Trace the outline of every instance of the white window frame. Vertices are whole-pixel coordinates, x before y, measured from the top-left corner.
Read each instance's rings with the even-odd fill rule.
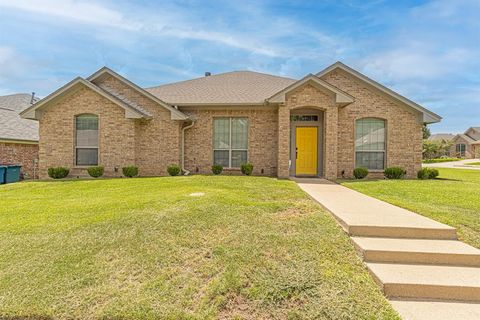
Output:
[[[75,134],[74,139],[75,137],[74,157],[74,161],[75,167],[83,167],[98,166],[99,164],[99,153],[100,135],[99,137],[100,131],[100,120],[98,115],[86,113],[87,114],[81,114],[75,115],[74,120],[74,125],[75,131],[74,129]],[[80,148],[77,144],[77,118],[83,116],[95,116],[97,119],[97,145],[96,147],[86,146],[81,146]],[[97,164],[85,165],[78,164],[77,150],[80,149],[96,149],[97,151]]]
[[[247,155],[246,160],[248,164],[249,158],[249,154],[248,150],[249,146],[249,118],[247,117],[237,116],[239,117],[213,117],[213,124],[216,119],[229,119],[229,149],[221,149],[215,148],[215,125],[213,125],[213,132],[212,136],[213,152],[212,156],[213,164],[215,164],[215,151],[229,151],[228,161],[228,165],[227,169],[237,169],[241,167],[232,167],[232,151],[245,151]],[[232,119],[245,119],[247,122],[247,144],[246,149],[237,149],[239,148],[232,149]]]
[[[466,144],[464,143],[457,143],[456,146],[456,153],[460,155],[461,158],[462,156],[462,158],[466,156]],[[461,146],[462,146],[463,144],[463,154],[460,147]],[[458,148],[458,152],[457,150]]]
[[[387,165],[387,123],[386,119],[379,118],[373,117],[362,117],[364,118],[359,118],[354,120],[354,167],[357,168],[357,152],[374,153],[383,153],[383,168],[381,169],[374,169],[366,168],[372,172],[383,172],[385,169]],[[357,135],[356,137],[357,122],[361,120],[365,120],[366,119],[374,119],[383,121],[384,125],[384,149],[382,150],[361,150],[357,151],[356,147],[356,143]]]

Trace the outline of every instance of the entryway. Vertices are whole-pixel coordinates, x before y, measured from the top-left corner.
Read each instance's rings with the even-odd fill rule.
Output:
[[[290,119],[290,175],[301,177],[321,177],[323,173],[323,111],[311,108],[292,109]]]

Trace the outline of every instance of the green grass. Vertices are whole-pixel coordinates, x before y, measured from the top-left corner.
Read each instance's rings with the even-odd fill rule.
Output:
[[[369,195],[418,213],[456,228],[460,239],[480,249],[480,171],[437,168],[440,174],[437,180],[381,180],[343,181],[343,185]]]
[[[466,163],[466,165],[471,165],[480,166],[480,162],[469,162],[471,163]]]
[[[463,158],[438,158],[434,159],[426,159],[421,162],[425,163],[435,163],[450,162],[463,160]]]
[[[293,182],[259,177],[193,176],[189,177],[124,179],[18,183],[0,186],[0,317],[33,317],[108,319],[366,319],[398,319],[357,256],[349,239],[330,216],[308,197]],[[189,196],[195,192],[204,192],[204,196]]]

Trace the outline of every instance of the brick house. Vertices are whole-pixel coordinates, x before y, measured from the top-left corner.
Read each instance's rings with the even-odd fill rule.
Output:
[[[22,165],[21,173],[26,177],[32,178],[37,175],[36,168],[38,160],[38,122],[20,117],[19,113],[25,109],[31,106],[32,98],[32,94],[24,94],[22,93],[3,96],[0,96],[0,164],[18,164]]]
[[[462,134],[458,134],[454,136],[452,140],[452,144],[450,152],[451,155],[463,158],[472,159],[480,156],[480,127],[470,127]]]
[[[166,166],[173,163],[181,165],[185,172],[209,174],[213,164],[222,164],[226,173],[237,173],[241,164],[248,161],[254,165],[254,174],[285,178],[291,176],[317,176],[333,179],[343,176],[351,177],[354,167],[368,167],[373,174],[380,175],[386,166],[400,166],[405,168],[409,177],[413,177],[421,166],[422,152],[422,123],[440,122],[441,117],[372,80],[342,63],[338,62],[316,74],[310,74],[299,80],[248,71],[237,71],[214,75],[206,73],[205,77],[143,89],[108,68],[102,68],[86,79],[77,78],[33,105],[22,113],[23,118],[38,120],[40,125],[39,173],[44,179],[48,166],[66,166],[72,168],[72,175],[80,174],[90,165],[103,165],[107,176],[121,176],[121,166],[137,165],[142,176],[166,175]]]

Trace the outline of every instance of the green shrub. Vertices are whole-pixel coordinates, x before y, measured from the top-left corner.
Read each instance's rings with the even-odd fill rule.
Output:
[[[50,167],[52,168],[48,168],[48,176],[54,179],[61,179],[66,177],[69,173],[69,168],[63,167]]]
[[[418,179],[423,179],[421,180],[430,179],[434,179],[439,175],[439,171],[437,169],[433,168],[422,168],[422,169],[418,171],[417,176]]]
[[[104,167],[102,166],[92,166],[94,167],[89,167],[87,170],[88,173],[91,177],[96,178],[101,177],[104,173]]]
[[[368,174],[369,172],[367,168],[362,167],[358,167],[353,170],[353,174],[356,179],[361,179],[365,178]]]
[[[405,176],[406,172],[403,168],[399,167],[389,167],[384,170],[384,174],[387,179],[401,179]]]
[[[221,174],[223,170],[223,166],[219,165],[213,165],[211,169],[213,174],[216,175],[217,175]]]
[[[241,165],[241,172],[246,175],[249,176],[252,174],[253,170],[253,165],[250,163],[246,163]]]
[[[122,168],[123,175],[126,177],[133,177],[138,176],[138,167],[136,166],[127,166]]]
[[[170,176],[176,176],[180,174],[181,170],[181,169],[178,165],[174,164],[171,165],[167,167],[167,172],[168,172]]]

